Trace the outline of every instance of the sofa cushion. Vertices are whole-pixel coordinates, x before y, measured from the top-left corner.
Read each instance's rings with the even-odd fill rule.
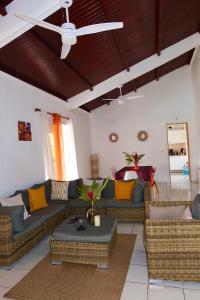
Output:
[[[66,181],[56,181],[52,180],[51,183],[51,199],[54,200],[67,200],[68,198],[68,182]]]
[[[29,199],[30,212],[36,211],[37,210],[48,206],[46,199],[45,191],[45,187],[43,184],[41,187],[33,189],[28,189]]]
[[[128,199],[130,200],[131,198],[135,183],[133,180],[129,181],[125,181],[115,180],[115,199],[117,200],[121,200]]]
[[[79,197],[78,193],[78,189],[82,184],[83,186],[83,182],[82,178],[80,178],[78,179],[69,181],[68,186],[68,198],[77,198]]]
[[[115,196],[115,181],[113,180],[109,180],[106,186],[102,192],[102,198],[114,198]]]
[[[42,225],[45,221],[45,217],[41,216],[31,216],[25,220],[24,223],[24,230],[19,233],[14,234],[13,236],[14,240],[16,240],[22,237],[23,235],[28,234],[28,233]]]
[[[38,210],[31,213],[32,216],[44,217],[45,219],[45,221],[50,218],[54,216],[57,213],[63,210],[66,206],[64,204],[60,204],[59,202],[59,204],[53,203],[50,201],[48,206],[44,208],[42,208]]]
[[[182,216],[184,212],[186,207],[185,205],[171,206],[161,206],[163,207],[154,206],[150,205],[149,207],[150,211],[150,219],[181,219]]]
[[[69,208],[69,205],[70,201],[68,200],[69,201],[63,200],[50,200],[48,204],[53,205],[51,204],[56,204],[56,205],[60,204],[67,208]]]
[[[200,194],[197,194],[195,198],[192,203],[192,214],[193,218],[198,219],[200,219]]]
[[[21,194],[22,200],[27,211],[29,212],[30,210],[28,198],[28,190],[17,190],[14,194],[9,197],[11,197],[15,196],[19,194]]]
[[[21,194],[17,194],[17,195],[7,198],[3,199],[0,199],[0,202],[2,206],[14,206],[23,205],[24,207],[24,219],[28,218],[28,211],[27,211],[23,201],[22,199],[22,195]]]
[[[89,203],[81,199],[70,199],[69,202],[69,207],[72,208],[88,208],[90,207]]]
[[[45,186],[45,190],[46,200],[49,201],[51,197],[51,179],[49,179],[44,182],[38,184],[34,184],[31,188],[32,189],[36,189],[44,185]]]
[[[133,190],[131,199],[133,203],[136,207],[141,207],[141,204],[144,204],[144,194],[145,184],[144,180],[139,178],[139,179],[136,180],[135,185]]]
[[[24,205],[19,205],[15,206],[1,206],[0,209],[0,215],[7,215],[11,217],[13,231],[14,235],[16,233],[18,233],[24,230]]]
[[[144,203],[137,204],[137,206],[131,201],[129,199],[125,200],[126,199],[122,200],[117,200],[113,198],[109,198],[111,199],[105,199],[105,202],[106,208],[142,208],[144,207]]]

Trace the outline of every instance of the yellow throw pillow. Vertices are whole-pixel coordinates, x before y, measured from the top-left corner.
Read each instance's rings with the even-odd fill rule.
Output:
[[[45,192],[45,187],[43,186],[39,187],[41,188],[33,189],[28,189],[29,203],[30,208],[30,212],[36,211],[37,210],[41,208],[43,208],[48,206],[46,199]]]
[[[135,183],[134,181],[121,181],[115,180],[115,196],[116,200],[129,200],[131,199],[133,190]]]

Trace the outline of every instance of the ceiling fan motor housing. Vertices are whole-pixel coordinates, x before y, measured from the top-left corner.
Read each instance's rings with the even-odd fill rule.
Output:
[[[63,8],[67,8],[71,6],[73,4],[73,0],[61,0],[61,5]]]
[[[77,43],[77,37],[75,33],[75,29],[76,29],[75,25],[72,23],[68,23],[70,22],[66,23],[65,23],[61,25],[61,27],[63,30],[62,37],[62,41],[64,44],[73,45]]]

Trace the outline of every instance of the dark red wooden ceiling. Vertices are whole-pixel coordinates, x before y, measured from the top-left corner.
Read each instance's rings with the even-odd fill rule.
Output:
[[[7,11],[6,6],[14,0],[0,0],[0,15],[4,16],[7,15]]]
[[[95,85],[125,69],[156,53],[159,55],[163,49],[200,30],[200,0],[194,0],[119,0],[75,0],[70,10],[70,21],[74,23],[79,27],[91,24],[109,21],[124,21],[124,28],[119,30],[80,37],[77,44],[73,46],[66,60],[60,60],[61,40],[58,34],[36,26],[0,50],[0,68],[10,74],[65,100]],[[126,84],[123,88],[124,93],[134,90],[190,62],[192,50],[160,67]],[[48,18],[47,21],[60,26],[64,22],[63,11],[59,10]],[[82,108],[89,111],[105,104],[100,97],[83,105]],[[118,97],[115,90],[105,96]]]

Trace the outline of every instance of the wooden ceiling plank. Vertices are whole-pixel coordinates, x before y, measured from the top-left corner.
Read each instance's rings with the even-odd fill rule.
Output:
[[[160,0],[156,0],[156,52],[159,57],[161,53],[161,38],[160,29],[161,13],[161,5]]]
[[[163,50],[160,56],[155,54],[140,62],[132,66],[129,73],[127,71],[123,71],[109,78],[94,86],[94,90],[91,92],[86,91],[79,94],[69,99],[70,100],[68,104],[66,104],[68,109],[74,108],[82,105],[112,90],[118,86],[125,83],[130,81],[170,61],[185,53],[194,48],[200,45],[200,33],[196,33],[174,44]]]
[[[14,70],[3,65],[0,65],[0,70],[5,73],[15,77],[16,78],[25,82],[48,93],[48,94],[52,94],[52,95],[56,96],[56,97],[66,101],[66,98],[62,95],[60,93],[56,92],[53,90],[44,86],[22,74],[17,72]]]
[[[3,3],[0,3],[0,15],[5,16],[7,15],[7,11]]]
[[[68,69],[69,69],[74,73],[75,73],[78,78],[92,91],[93,89],[92,84],[76,69],[70,64],[69,63],[65,61],[60,59],[59,61],[63,68]],[[56,59],[58,59],[58,55],[57,54],[42,38],[33,30],[31,31],[31,35],[35,35],[33,36],[44,45],[48,50],[49,51],[53,54]]]
[[[124,67],[129,73],[130,70],[129,65],[124,54],[124,52],[117,36],[116,32],[112,31],[111,32],[112,38],[119,55],[119,56]],[[109,21],[110,20],[112,16],[111,15],[106,8],[106,5],[104,0],[99,0],[99,1],[101,4],[103,12],[107,21]]]

